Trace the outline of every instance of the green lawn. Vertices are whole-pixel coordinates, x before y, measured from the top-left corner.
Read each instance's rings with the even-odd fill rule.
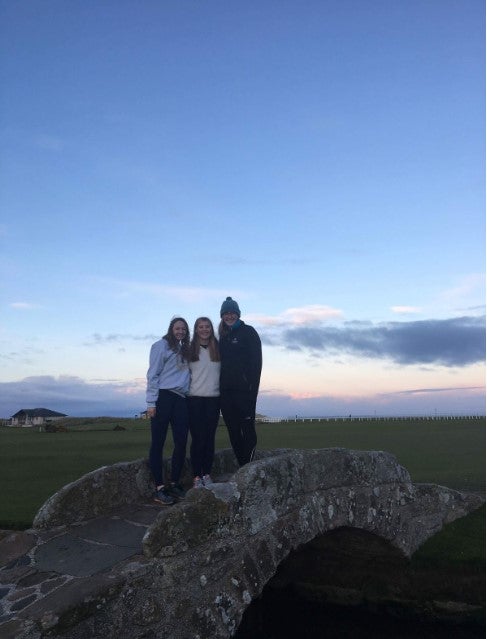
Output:
[[[414,482],[431,482],[462,490],[485,491],[485,418],[477,420],[399,421],[289,422],[258,425],[259,448],[317,448],[338,447],[367,450],[383,450],[392,452],[409,471]],[[30,526],[37,510],[47,498],[64,485],[97,468],[120,461],[132,460],[146,456],[150,437],[149,424],[144,420],[113,420],[73,421],[67,432],[42,433],[35,429],[0,428],[0,485],[5,489],[0,492],[0,528],[25,528]],[[230,447],[225,427],[217,430],[217,448]],[[169,436],[164,456],[171,454],[172,441]],[[115,424],[121,424],[126,430],[113,431]]]
[[[394,454],[401,465],[407,468],[414,482],[431,482],[461,490],[485,491],[485,418],[473,420],[397,421],[372,421],[368,422],[356,420],[331,422],[288,422],[280,424],[261,424],[259,430],[259,446],[263,448],[281,447],[300,448],[317,448],[342,447],[359,450],[383,450]]]

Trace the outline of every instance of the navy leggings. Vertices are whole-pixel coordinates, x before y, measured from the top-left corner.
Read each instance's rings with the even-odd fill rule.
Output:
[[[220,402],[219,397],[207,397],[191,396],[188,398],[189,406],[191,441],[190,453],[191,463],[193,470],[193,475],[201,477],[211,473],[214,458],[215,446],[215,435],[219,420],[220,406]]]
[[[173,392],[161,388],[156,404],[156,415],[151,420],[151,444],[149,454],[149,464],[155,482],[157,486],[164,484],[162,460],[163,453],[168,427],[170,422],[174,444],[171,467],[171,479],[175,484],[179,482],[186,456],[186,451],[189,423],[187,399]]]

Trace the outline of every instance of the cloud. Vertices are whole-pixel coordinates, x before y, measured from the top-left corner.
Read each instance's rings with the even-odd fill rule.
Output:
[[[400,364],[408,365],[419,364],[435,364],[449,367],[464,366],[483,361],[485,357],[485,316],[483,317],[462,317],[443,320],[428,320],[412,322],[394,322],[378,324],[348,323],[341,327],[298,327],[285,330],[281,335],[280,344],[291,350],[306,350],[315,355],[336,354],[347,354],[363,358],[388,359]],[[279,343],[274,336],[272,344]]]
[[[333,318],[342,318],[342,313],[340,310],[332,308],[328,306],[320,305],[309,305],[303,307],[287,309],[283,314],[284,319],[294,324],[300,325],[304,325],[319,322]]]
[[[90,337],[88,341],[83,344],[86,346],[91,346],[116,343],[117,344],[128,341],[136,341],[153,342],[160,339],[161,335],[149,334],[142,335],[128,334],[117,334],[115,333],[103,335],[98,333],[93,333]]]
[[[40,307],[36,304],[31,303],[27,302],[13,302],[8,305],[12,308],[20,310],[32,310]]]
[[[215,256],[208,256],[200,258],[202,262],[208,262],[212,264],[221,264],[225,266],[238,266],[252,264],[263,264],[264,262],[260,260],[254,260],[247,257],[238,256],[232,255],[217,255]]]
[[[472,302],[474,303],[479,299],[485,299],[485,273],[473,273],[465,276],[457,281],[456,285],[440,293],[435,303],[436,306],[447,305],[452,308],[463,309],[467,306],[472,306]],[[465,312],[464,310],[459,312]]]
[[[199,257],[200,261],[209,262],[213,264],[221,264],[225,266],[258,265],[256,266],[281,264],[298,266],[311,264],[317,262],[317,259],[294,257],[279,257],[278,259],[270,258],[232,255],[224,255],[218,254]]]
[[[444,291],[440,296],[449,299],[453,299],[465,296],[478,289],[484,287],[485,279],[485,275],[480,273],[472,273],[465,276],[459,281],[457,285]]]
[[[217,300],[222,301],[230,294],[227,290],[198,287],[172,286],[150,282],[146,282],[126,280],[120,280],[109,278],[96,278],[99,283],[105,287],[114,295],[120,297],[126,297],[132,295],[148,295],[159,298],[165,298],[169,297],[182,302],[190,304]],[[245,294],[239,291],[232,291],[232,297],[241,298],[247,297]]]
[[[428,394],[441,393],[450,393],[454,392],[471,393],[471,392],[476,393],[480,392],[481,394],[485,390],[483,386],[472,386],[468,387],[450,387],[430,388],[426,388],[412,389],[400,391],[396,391],[393,393],[384,393],[380,396],[391,396],[389,395],[397,396],[406,395],[411,396]]]
[[[35,408],[42,407],[62,412],[71,416],[101,416],[105,415],[122,416],[132,416],[145,409],[145,379],[138,379],[127,381],[90,382],[75,376],[62,375],[56,378],[52,376],[39,376],[27,377],[20,381],[0,383],[0,417],[9,417],[22,408]]]
[[[36,358],[40,355],[44,355],[46,351],[44,349],[38,348],[34,346],[27,346],[15,351],[8,351],[0,352],[0,360],[19,361],[23,362],[25,364],[31,364],[35,358]]]
[[[257,405],[257,412],[268,416],[288,418],[314,417],[379,416],[463,415],[485,415],[485,387],[453,387],[447,388],[417,389],[359,397],[333,396],[329,395],[303,396],[260,392]]]
[[[307,305],[307,306],[291,308],[284,311],[279,315],[275,316],[255,315],[247,315],[248,322],[254,322],[262,326],[289,326],[290,324],[296,326],[301,326],[320,323],[332,319],[342,318],[343,314],[341,310],[324,305]]]
[[[392,308],[391,306],[391,311],[398,314],[406,314],[419,313],[421,312],[421,308],[412,306],[393,306]]]
[[[441,387],[416,389],[359,397],[320,395],[309,396],[284,394],[271,390],[262,390],[258,398],[257,409],[259,413],[277,417],[314,416],[383,415],[404,415],[461,414],[485,414],[485,389],[481,387]],[[14,382],[0,383],[0,416],[6,418],[23,408],[37,408],[42,407],[61,412],[73,417],[78,416],[134,416],[145,409],[145,390],[146,380],[142,378],[125,381],[113,379],[88,381],[76,376],[63,375],[58,377],[48,376],[33,376]]]

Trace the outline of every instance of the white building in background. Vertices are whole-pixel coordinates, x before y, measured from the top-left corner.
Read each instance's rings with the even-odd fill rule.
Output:
[[[22,409],[13,415],[11,416],[9,425],[15,427],[25,427],[42,426],[48,423],[65,418],[67,415],[44,408],[37,408],[33,409]]]

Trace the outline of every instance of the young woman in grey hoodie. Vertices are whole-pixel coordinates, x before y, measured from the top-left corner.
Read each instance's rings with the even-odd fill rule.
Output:
[[[180,483],[180,478],[186,456],[186,449],[189,426],[188,407],[186,398],[190,385],[189,351],[190,335],[187,321],[180,317],[173,317],[171,321],[166,335],[151,346],[149,368],[147,372],[147,389],[146,393],[147,413],[151,420],[151,444],[149,454],[149,463],[156,486],[154,500],[163,505],[173,504],[176,498],[184,498],[185,492]],[[171,468],[171,482],[164,482],[162,461],[163,451],[169,423],[171,423],[174,445]]]

